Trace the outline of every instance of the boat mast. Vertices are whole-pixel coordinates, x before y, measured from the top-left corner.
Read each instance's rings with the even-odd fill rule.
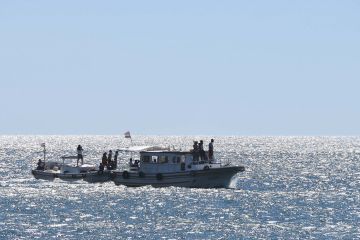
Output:
[[[45,143],[42,143],[41,145],[43,148],[44,164],[45,166],[46,156],[46,147]]]
[[[132,146],[132,142],[133,144],[132,139],[130,132],[131,131],[128,131],[124,133],[124,135],[126,139],[129,138],[131,142],[130,141],[130,146]],[[132,151],[131,154],[131,160],[133,156],[133,155]]]

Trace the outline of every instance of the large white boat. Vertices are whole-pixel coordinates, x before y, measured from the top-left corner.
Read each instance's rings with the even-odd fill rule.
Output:
[[[154,187],[162,187],[173,186],[199,188],[227,188],[235,174],[245,170],[245,166],[233,166],[229,163],[224,164],[214,159],[203,159],[201,160],[194,156],[193,152],[189,151],[171,150],[169,148],[153,147],[130,147],[128,151],[138,151],[140,155],[140,159],[136,161],[130,161],[128,170],[116,170],[111,173],[111,177],[116,185],[123,185],[132,187],[136,187],[150,185]]]

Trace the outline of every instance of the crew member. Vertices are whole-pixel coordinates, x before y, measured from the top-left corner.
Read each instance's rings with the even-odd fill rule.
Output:
[[[209,149],[208,153],[209,155],[209,159],[210,161],[213,160],[213,145],[214,139],[211,139],[211,140],[209,144]]]
[[[203,145],[203,140],[200,140],[199,146],[199,150],[200,158],[201,160],[205,160],[205,153]]]
[[[81,145],[78,145],[77,150],[77,167],[80,159],[81,159],[81,165],[83,165],[83,149]]]
[[[114,169],[118,168],[117,167],[117,161],[118,155],[118,151],[115,151],[114,160]]]
[[[107,164],[107,154],[105,151],[102,157],[102,162],[103,166],[106,166]]]
[[[45,166],[44,161],[43,163],[41,159],[39,159],[37,165],[37,170],[44,170]]]

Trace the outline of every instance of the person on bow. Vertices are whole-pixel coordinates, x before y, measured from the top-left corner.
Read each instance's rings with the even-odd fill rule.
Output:
[[[44,170],[45,166],[44,161],[43,163],[41,159],[39,159],[37,165],[37,170]]]

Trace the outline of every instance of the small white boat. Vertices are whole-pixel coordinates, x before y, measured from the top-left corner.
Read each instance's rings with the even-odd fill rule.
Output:
[[[133,147],[128,149],[130,151],[139,151],[140,155],[140,159],[134,162],[130,161],[128,169],[121,171],[113,171],[110,176],[116,185],[123,185],[131,187],[136,187],[150,185],[154,187],[162,187],[173,186],[199,188],[228,188],[233,176],[246,169],[242,166],[232,166],[228,163],[224,164],[214,159],[202,160],[198,160],[191,151],[186,151],[170,150],[169,148],[153,147]]]
[[[32,173],[36,179],[53,180],[57,178],[67,181],[72,181],[81,179],[85,178],[87,173],[88,174],[93,172],[97,172],[96,166],[88,164],[83,164],[79,166],[74,166],[65,163],[65,160],[72,160],[77,159],[77,156],[61,156],[62,162],[47,161],[42,168],[39,168],[32,170]]]

